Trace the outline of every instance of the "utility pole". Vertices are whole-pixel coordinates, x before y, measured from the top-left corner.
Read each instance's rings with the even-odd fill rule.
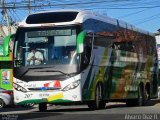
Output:
[[[28,15],[30,15],[30,0],[28,0]]]
[[[2,0],[2,5],[4,16],[5,17],[8,30],[8,34],[11,34],[11,28],[9,19],[6,7],[5,8],[5,4],[4,0]]]

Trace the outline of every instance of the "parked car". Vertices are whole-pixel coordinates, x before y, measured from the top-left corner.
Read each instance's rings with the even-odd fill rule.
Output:
[[[13,91],[11,90],[5,90],[1,88],[0,89],[0,108],[2,108],[8,105],[12,105],[13,103]]]

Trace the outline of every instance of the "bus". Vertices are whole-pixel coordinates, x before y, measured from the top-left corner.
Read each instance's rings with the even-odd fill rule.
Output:
[[[84,104],[88,105],[89,109],[93,110],[105,108],[107,102],[112,101],[119,101],[126,102],[127,106],[136,105],[140,106],[145,104],[149,99],[157,97],[158,73],[158,68],[156,46],[156,42],[154,37],[151,33],[137,28],[127,23],[107,16],[103,16],[86,10],[55,10],[51,11],[48,11],[31,14],[19,24],[15,37],[14,48],[13,63],[14,67],[13,72],[13,82],[14,100],[16,104],[22,104],[31,103],[38,104],[40,111],[47,111],[47,104],[61,105],[66,104]],[[37,53],[30,53],[33,49],[39,52]],[[28,59],[33,60],[33,62],[29,62]],[[36,63],[39,59],[41,61]]]

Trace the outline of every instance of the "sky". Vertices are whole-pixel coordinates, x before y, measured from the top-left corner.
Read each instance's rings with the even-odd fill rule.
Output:
[[[99,14],[104,15],[121,20],[122,20],[135,26],[141,29],[143,29],[153,33],[157,33],[158,31],[156,30],[160,29],[160,0],[83,0],[85,1],[79,0],[30,0],[30,13],[33,13],[41,11],[59,9],[83,9],[93,11]],[[6,7],[10,7],[9,9],[7,8],[8,15],[12,18],[12,21],[14,21],[18,22],[22,20],[28,15],[29,11],[28,4],[28,0],[5,0],[6,6]],[[0,13],[0,23],[3,22],[4,24],[5,20],[2,14],[2,3],[0,6],[1,15]]]

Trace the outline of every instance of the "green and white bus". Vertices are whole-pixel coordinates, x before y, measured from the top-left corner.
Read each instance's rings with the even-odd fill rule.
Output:
[[[29,15],[25,20],[20,23],[15,37],[14,50],[14,72],[13,79],[14,99],[15,103],[20,104],[32,103],[39,104],[39,110],[43,111],[47,110],[47,104],[79,104],[83,103],[88,105],[90,109],[94,110],[97,109],[105,108],[106,102],[111,101],[121,101],[126,102],[127,105],[145,105],[146,101],[149,99],[157,97],[158,67],[157,61],[156,44],[155,38],[151,33],[137,28],[125,22],[104,16],[98,15],[92,12],[81,10],[56,10],[52,11],[42,12]],[[30,64],[27,59],[29,54],[32,49],[35,49],[43,55],[43,61],[39,64]]]

